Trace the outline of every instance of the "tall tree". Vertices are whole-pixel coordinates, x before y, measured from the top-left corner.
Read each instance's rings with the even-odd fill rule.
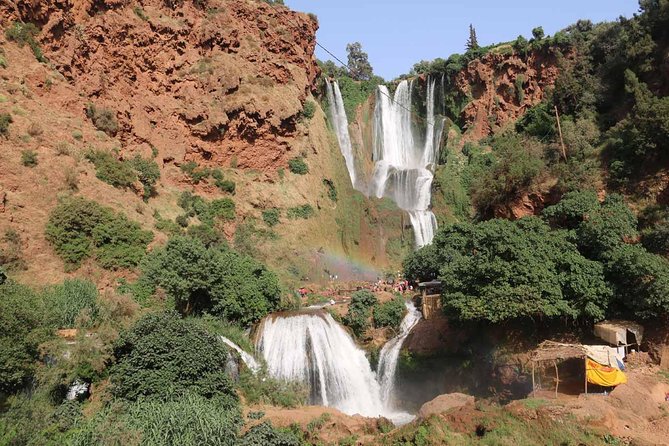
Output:
[[[357,80],[368,80],[372,78],[373,74],[373,69],[368,59],[368,54],[362,50],[362,45],[358,42],[347,44],[348,60],[348,65],[351,77]]]
[[[475,29],[472,24],[470,24],[469,29],[469,37],[466,44],[466,51],[475,50],[479,48],[479,44],[478,43]]]

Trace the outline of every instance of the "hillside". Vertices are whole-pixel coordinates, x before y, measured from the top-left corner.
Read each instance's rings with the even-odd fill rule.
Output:
[[[159,0],[139,2],[77,2],[64,6],[57,1],[3,7],[0,13],[6,30],[17,20],[38,25],[39,31],[24,30],[19,39],[2,41],[6,66],[3,70],[3,112],[12,115],[6,138],[0,141],[3,173],[0,179],[3,208],[0,231],[17,233],[21,241],[3,249],[20,251],[22,268],[16,268],[17,279],[28,278],[38,284],[58,282],[65,269],[43,236],[48,216],[60,197],[72,194],[90,198],[120,211],[154,233],[154,245],[163,243],[171,233],[180,232],[174,221],[184,212],[177,204],[181,192],[188,191],[208,199],[229,198],[235,202],[235,217],[216,225],[227,241],[275,266],[289,284],[305,277],[320,281],[323,269],[337,269],[337,258],[349,256],[364,264],[391,265],[399,262],[401,251],[386,248],[386,244],[401,245],[400,213],[384,210],[352,191],[336,142],[327,127],[325,117],[313,95],[319,70],[313,56],[317,23],[307,15],[253,1],[214,2],[198,6],[188,2],[169,7]],[[96,150],[112,155],[113,169],[138,157],[156,164],[157,178],[148,197],[136,174],[122,180],[106,178],[89,160],[91,151]],[[113,284],[115,278],[132,276],[131,271],[106,271],[89,261],[80,272],[105,287]],[[310,171],[305,175],[292,174],[287,163],[292,159],[304,159]],[[280,224],[270,228],[262,219],[263,211],[279,212]],[[26,167],[20,162],[23,151],[37,153],[36,167]],[[311,208],[305,220],[288,218],[290,209]],[[359,217],[364,214],[387,222],[385,231]],[[351,266],[343,265],[338,272],[355,276]],[[34,45],[44,58],[41,64],[30,47]]]

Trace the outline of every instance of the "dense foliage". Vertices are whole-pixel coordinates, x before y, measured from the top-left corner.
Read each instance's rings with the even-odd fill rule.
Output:
[[[356,336],[360,336],[368,328],[373,308],[379,303],[375,295],[369,291],[365,290],[361,290],[352,294],[347,314],[343,318],[343,323],[347,326],[352,329]]]
[[[300,175],[305,175],[309,172],[309,168],[302,156],[292,158],[288,161],[289,169],[292,173]]]
[[[400,326],[403,317],[406,310],[404,299],[399,296],[395,296],[394,298],[386,302],[377,305],[373,310],[373,321],[376,328],[386,327],[397,328]]]
[[[46,229],[47,240],[53,245],[56,252],[65,262],[67,267],[71,269],[77,269],[83,260],[93,256],[103,268],[114,269],[131,267],[137,265],[144,255],[148,244],[153,238],[152,232],[142,230],[140,226],[135,222],[128,220],[124,214],[116,213],[110,209],[81,197],[72,197],[62,200],[51,213]]]
[[[151,252],[142,264],[143,275],[140,281],[145,293],[151,294],[157,287],[163,289],[174,302],[177,309],[186,314],[208,312],[245,325],[253,323],[278,307],[280,300],[280,288],[276,276],[263,265],[249,257],[238,253],[223,246],[206,246],[201,240],[188,237],[174,237],[166,245]]]
[[[566,316],[599,320],[606,317],[635,315],[644,318],[669,315],[669,263],[666,259],[648,252],[641,246],[633,244],[638,238],[636,217],[618,195],[610,195],[600,203],[595,192],[570,192],[557,204],[545,209],[544,216],[549,225],[534,216],[514,221],[495,219],[474,224],[466,223],[442,227],[432,245],[421,249],[405,258],[404,266],[407,276],[418,279],[438,278],[442,281],[444,310],[455,318],[500,322],[506,319]]]

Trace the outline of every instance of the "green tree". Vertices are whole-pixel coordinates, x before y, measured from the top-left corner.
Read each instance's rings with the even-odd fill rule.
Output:
[[[534,40],[540,40],[544,39],[545,36],[543,28],[540,26],[532,29],[532,33]]]
[[[373,69],[368,59],[368,54],[362,50],[362,45],[358,42],[356,42],[347,44],[346,50],[348,54],[348,65],[350,76],[354,79],[360,81],[366,81],[372,79],[373,75]]]
[[[344,324],[352,329],[356,336],[360,336],[369,326],[370,319],[372,315],[372,310],[378,303],[378,301],[374,294],[366,290],[353,292],[349,305],[348,312],[343,319]]]
[[[395,329],[399,329],[402,320],[406,311],[405,303],[403,298],[399,296],[396,296],[392,299],[374,307],[373,312],[373,320],[375,328],[388,327]]]
[[[469,37],[466,43],[466,50],[468,51],[475,50],[479,49],[479,46],[477,38],[476,31],[472,24],[470,24],[469,27]]]
[[[277,308],[280,302],[280,288],[276,276],[263,265],[249,257],[237,253],[224,246],[216,246],[206,247],[201,240],[185,237],[173,237],[164,247],[154,250],[145,260],[142,265],[143,276],[139,279],[143,289],[151,293],[158,287],[162,288],[175,303],[177,309],[185,314],[209,312],[245,326],[255,322]]]
[[[568,234],[562,231],[553,231],[535,216],[512,222],[496,219],[474,225],[460,224],[444,228],[435,242],[441,261],[440,279],[443,287],[442,301],[445,312],[459,319],[499,322],[507,319],[568,316],[573,317],[583,316],[596,319],[603,319],[612,292],[605,282],[602,265],[581,256],[574,244],[569,241]]]
[[[115,365],[111,369],[111,379],[114,395],[132,402],[147,397],[167,401],[191,393],[209,399],[215,400],[223,407],[230,409],[237,407],[238,399],[231,382],[225,371],[225,365],[228,355],[226,347],[217,339],[192,322],[180,318],[177,314],[168,312],[148,314],[135,323],[132,327],[121,335],[114,348]]]

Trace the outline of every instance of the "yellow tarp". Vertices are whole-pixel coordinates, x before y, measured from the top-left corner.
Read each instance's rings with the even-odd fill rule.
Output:
[[[624,372],[614,368],[600,364],[588,358],[586,361],[586,374],[588,382],[597,385],[610,387],[619,385],[627,382],[627,378]]]

